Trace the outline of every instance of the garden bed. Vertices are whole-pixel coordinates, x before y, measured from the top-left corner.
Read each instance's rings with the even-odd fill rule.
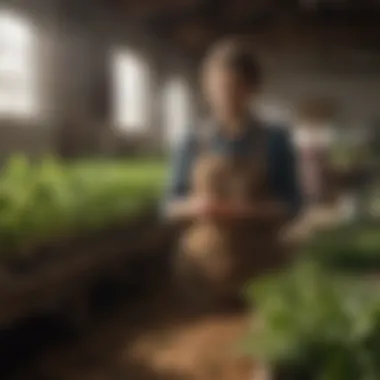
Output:
[[[288,272],[274,277],[255,285],[253,292],[257,312],[253,317],[264,321],[263,328],[254,328],[255,334],[249,339],[252,343],[251,352],[265,361],[271,363],[271,380],[308,380],[331,379],[337,380],[378,379],[380,375],[379,358],[380,306],[379,289],[380,257],[379,220],[374,218],[363,218],[336,226],[319,229],[299,253],[297,265]],[[253,380],[263,380],[261,373],[253,376]]]
[[[380,221],[372,219],[355,222],[319,231],[312,238],[305,247],[304,252],[310,258],[318,262],[325,267],[336,271],[354,274],[380,274]]]
[[[31,314],[60,307],[72,307],[76,299],[81,303],[97,278],[107,275],[122,275],[122,271],[129,262],[149,260],[150,255],[161,254],[169,240],[169,230],[158,221],[157,198],[161,190],[163,166],[146,161],[140,161],[121,163],[99,162],[72,164],[65,164],[52,159],[44,160],[41,164],[33,165],[22,157],[16,157],[6,166],[0,178],[0,326]]]
[[[50,251],[48,255],[29,266],[10,271],[3,270],[0,279],[0,325],[26,316],[31,313],[57,309],[65,304],[69,305],[72,301],[85,302],[86,292],[91,288],[98,278],[109,276],[115,277],[124,275],[127,264],[139,261],[143,263],[153,259],[155,254],[160,254],[165,250],[169,235],[166,228],[156,223],[154,219],[141,219],[134,223],[112,230],[105,231],[97,235],[66,242]]]
[[[270,380],[313,380],[328,379],[339,380],[378,379],[380,372],[379,360],[380,306],[380,298],[377,290],[380,286],[378,280],[348,276],[331,272],[314,263],[304,262],[298,264],[288,272],[265,279],[252,287],[249,292],[255,307],[251,332],[246,342],[246,352],[250,353],[255,361],[267,363],[271,373]],[[260,373],[253,375],[254,380],[268,380]]]
[[[131,219],[160,196],[164,177],[164,167],[163,163],[139,160],[115,162],[111,161],[68,163],[49,158],[44,159],[39,163],[32,164],[22,156],[15,156],[9,160],[8,164],[2,171],[0,177],[0,263],[14,259],[16,255],[27,256],[37,248],[49,243],[103,229],[117,221]]]
[[[113,246],[118,246],[128,252],[136,250],[136,245],[140,245],[143,243],[139,236],[151,228],[159,228],[159,222],[157,219],[157,214],[154,206],[142,210],[139,214],[129,218],[128,220],[116,222],[106,227],[92,231],[85,231],[80,234],[66,237],[60,237],[56,239],[31,248],[26,252],[15,253],[5,256],[6,257],[1,263],[1,271],[3,275],[16,276],[23,276],[35,273],[58,262],[69,261],[81,255],[96,256],[96,252],[104,245],[109,245],[111,250]]]

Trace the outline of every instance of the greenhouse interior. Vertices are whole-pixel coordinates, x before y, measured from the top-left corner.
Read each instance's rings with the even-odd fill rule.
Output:
[[[380,380],[380,271],[380,1],[370,0],[2,0],[0,12],[0,380]]]

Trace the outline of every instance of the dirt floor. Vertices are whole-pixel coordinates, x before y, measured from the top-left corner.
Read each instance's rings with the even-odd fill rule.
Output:
[[[10,341],[15,348],[15,353],[8,354],[9,348],[0,335],[0,345],[5,347],[0,353],[0,361],[7,362],[10,356],[18,370],[9,377],[0,368],[0,380],[252,380],[253,370],[253,360],[238,355],[239,343],[246,334],[250,317],[244,309],[235,307],[211,312],[201,311],[194,307],[184,307],[173,294],[172,287],[162,284],[164,275],[147,290],[147,283],[138,275],[139,283],[143,285],[143,296],[137,296],[133,302],[130,296],[124,297],[122,305],[112,312],[106,307],[107,313],[100,319],[93,320],[78,336],[63,340],[54,340],[37,352],[32,348],[23,350],[34,352],[32,360],[24,361],[19,359],[19,350],[26,345],[28,338],[21,332],[18,342],[14,343],[14,336],[9,332]],[[333,221],[337,212],[325,213],[318,218],[305,218],[310,224],[302,220],[295,232],[296,236],[306,237],[315,225],[325,224],[324,220]],[[43,340],[38,329],[32,329],[33,341]],[[152,272],[147,272],[146,276],[153,277],[152,273],[157,271],[156,266]],[[42,325],[42,330],[46,336],[46,328]]]
[[[181,309],[166,293],[149,300],[139,301],[120,309],[89,328],[81,338],[59,345],[44,352],[12,379],[19,380],[226,380],[247,380],[251,378],[252,371],[251,360],[237,355],[239,343],[246,331],[248,318],[245,312],[239,311],[198,312]]]

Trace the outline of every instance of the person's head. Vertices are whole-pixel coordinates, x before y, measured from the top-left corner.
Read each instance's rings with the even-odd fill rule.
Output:
[[[261,74],[258,62],[247,47],[237,41],[231,40],[219,42],[211,49],[204,62],[202,80],[204,94],[212,115],[222,119],[226,119],[238,116],[245,112],[249,109],[252,98],[259,90],[261,82]]]

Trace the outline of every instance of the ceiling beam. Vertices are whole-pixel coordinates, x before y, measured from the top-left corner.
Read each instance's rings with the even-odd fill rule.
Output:
[[[196,54],[200,54],[211,43],[217,38],[226,35],[246,35],[251,37],[257,44],[282,49],[292,47],[323,49],[352,48],[366,50],[376,49],[380,51],[380,25],[378,21],[380,16],[379,12],[358,12],[323,12],[313,13],[305,12],[283,13],[264,13],[257,17],[249,18],[245,21],[235,22],[228,19],[215,20],[210,25],[204,20],[200,21],[196,19],[186,24],[187,32],[179,33],[182,27],[178,26],[168,33],[185,46],[189,38],[186,34],[197,34],[197,42],[188,47]]]

